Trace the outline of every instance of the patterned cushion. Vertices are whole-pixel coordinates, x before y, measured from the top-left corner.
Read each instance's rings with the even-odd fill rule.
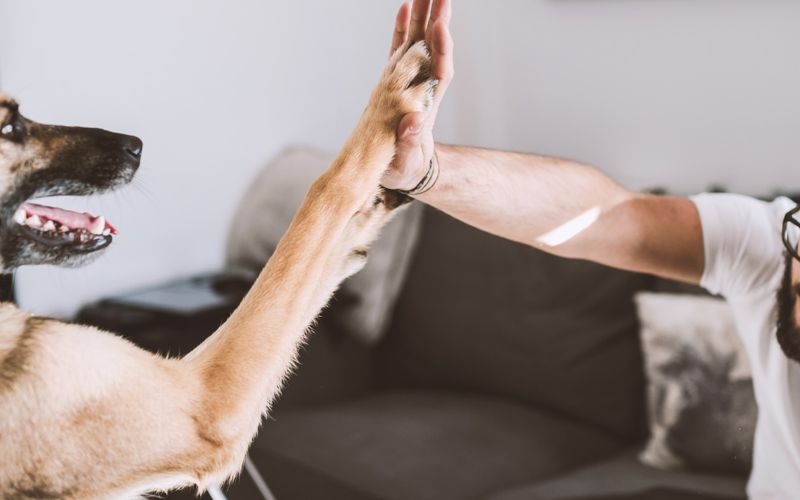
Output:
[[[642,293],[636,297],[642,329],[642,340],[648,384],[648,401],[651,437],[640,458],[645,464],[664,469],[687,468],[721,472],[747,473],[751,467],[752,449],[757,411],[746,354],[739,340],[731,311],[725,302],[716,298],[679,295]]]

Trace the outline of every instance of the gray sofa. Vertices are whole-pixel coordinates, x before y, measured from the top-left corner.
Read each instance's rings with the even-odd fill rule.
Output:
[[[745,499],[746,477],[654,470],[639,464],[635,457],[646,437],[645,385],[633,293],[660,286],[652,277],[617,271],[585,262],[564,260],[481,232],[426,207],[419,240],[386,334],[377,345],[368,346],[352,339],[335,313],[347,301],[340,296],[323,316],[302,355],[300,365],[251,449],[251,456],[278,499],[529,500],[536,499]]]

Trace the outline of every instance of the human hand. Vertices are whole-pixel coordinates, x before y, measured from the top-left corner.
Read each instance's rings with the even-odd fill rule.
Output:
[[[381,184],[387,188],[407,191],[415,188],[426,175],[431,161],[436,162],[433,129],[440,104],[453,77],[453,42],[449,30],[451,15],[451,0],[413,0],[413,4],[406,1],[400,8],[397,15],[391,49],[391,53],[404,46],[424,39],[431,54],[432,64],[432,78],[437,79],[439,83],[435,91],[432,105],[427,111],[408,113],[400,121],[397,131],[396,157],[382,178]]]

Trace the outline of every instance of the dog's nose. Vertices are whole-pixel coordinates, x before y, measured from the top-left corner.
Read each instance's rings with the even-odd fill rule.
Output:
[[[142,141],[138,138],[133,136],[127,136],[124,141],[123,147],[124,151],[138,161],[141,157],[142,153],[143,145]]]

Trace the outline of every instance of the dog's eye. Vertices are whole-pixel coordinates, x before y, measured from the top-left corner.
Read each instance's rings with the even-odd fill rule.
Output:
[[[0,128],[0,135],[7,138],[13,138],[15,134],[16,130],[16,127],[11,123],[7,123]]]
[[[17,119],[6,123],[0,127],[0,139],[3,139],[16,142],[20,141],[25,129],[23,124]]]

